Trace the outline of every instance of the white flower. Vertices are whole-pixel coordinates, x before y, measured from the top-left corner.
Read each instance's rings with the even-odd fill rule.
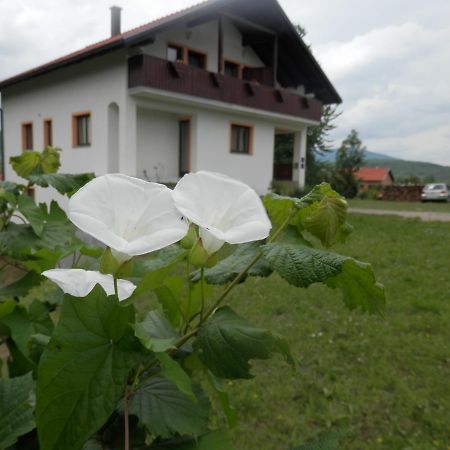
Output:
[[[176,206],[182,214],[192,222],[200,226],[199,232],[204,247],[210,254],[219,250],[225,242],[236,244],[264,239],[269,235],[271,224],[264,207],[257,193],[247,185],[222,174],[202,171],[195,173],[187,174],[179,181],[173,192],[173,196]]]
[[[188,230],[188,225],[174,205],[170,189],[163,185],[149,182],[120,174],[109,174],[96,178],[88,183],[72,196],[69,203],[69,218],[78,228],[94,237],[111,248],[115,256],[119,256],[122,261],[163,248],[178,241],[184,237]]]
[[[76,297],[86,297],[92,290],[96,284],[100,284],[108,296],[115,294],[113,276],[108,274],[103,274],[97,271],[88,271],[81,269],[53,269],[42,272],[42,275],[46,277],[55,283],[66,293]],[[119,301],[125,300],[131,296],[136,288],[134,284],[126,280],[118,279],[117,282]]]

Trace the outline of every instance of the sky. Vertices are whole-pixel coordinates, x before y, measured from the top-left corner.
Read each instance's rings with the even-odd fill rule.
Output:
[[[368,150],[383,153],[397,158],[430,162],[450,166],[450,0],[278,0],[293,23],[302,25],[307,31],[306,40],[327,75],[343,98],[336,130],[330,135],[336,148],[352,129],[356,129]],[[0,80],[110,36],[109,7],[114,4],[122,7],[122,30],[127,30],[161,16],[196,3],[191,0],[78,0],[0,0]]]

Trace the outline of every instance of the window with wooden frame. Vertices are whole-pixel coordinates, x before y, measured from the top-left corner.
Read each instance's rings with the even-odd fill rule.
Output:
[[[224,74],[228,76],[241,79],[242,78],[242,74],[243,66],[240,64],[229,60],[225,60],[224,63]]]
[[[195,50],[189,49],[187,49],[187,64],[191,66],[203,69],[206,69],[207,63],[207,59],[206,54]]]
[[[184,50],[182,46],[175,45],[171,44],[169,44],[167,48],[167,60],[170,61],[175,61],[184,62]]]
[[[239,124],[233,124],[232,122],[230,133],[231,138],[230,141],[230,152],[234,153],[245,154],[253,154],[253,127],[251,126]]]
[[[87,112],[74,113],[72,116],[72,141],[73,147],[90,146],[91,144],[91,114],[88,110]]]
[[[22,150],[24,151],[29,150],[33,150],[33,123],[31,122],[23,122],[21,131],[22,137]]]
[[[49,146],[53,146],[53,134],[52,123],[52,119],[48,118],[43,120],[43,130],[44,148]]]

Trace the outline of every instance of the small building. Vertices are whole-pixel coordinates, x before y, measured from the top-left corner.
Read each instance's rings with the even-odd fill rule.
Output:
[[[273,172],[275,134],[288,132],[294,135],[294,156],[292,178],[300,186],[304,186],[307,128],[319,124],[323,104],[341,103],[341,98],[276,0],[210,0],[125,32],[121,31],[119,7],[111,7],[111,37],[43,65],[0,82],[4,123],[5,159],[30,149],[38,150],[48,145],[62,148],[61,171],[72,173],[92,171],[98,175],[119,172],[158,182],[176,182],[185,172],[203,170],[222,172],[245,182],[262,195],[269,189]],[[6,164],[6,179],[14,181],[16,176]],[[37,200],[47,200],[45,193],[37,190]]]
[[[359,191],[363,191],[368,189],[372,186],[389,186],[393,184],[394,178],[392,172],[389,168],[373,167],[363,167],[354,174],[359,183]]]

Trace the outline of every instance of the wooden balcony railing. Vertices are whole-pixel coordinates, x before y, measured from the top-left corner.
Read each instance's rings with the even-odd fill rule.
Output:
[[[316,121],[320,120],[322,103],[318,100],[295,94],[282,89],[277,89],[259,83],[255,81],[247,81],[211,72],[177,62],[172,62],[152,56],[142,54],[130,58],[128,64],[128,88],[146,87],[174,92],[232,104]]]

